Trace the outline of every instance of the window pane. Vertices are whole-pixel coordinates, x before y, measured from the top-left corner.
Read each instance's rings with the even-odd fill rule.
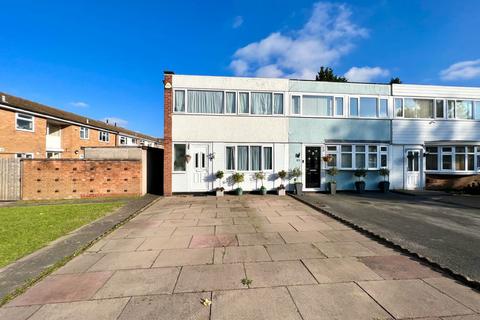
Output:
[[[226,147],[226,169],[229,170],[235,170],[235,147]]]
[[[365,152],[365,146],[363,145],[357,145],[355,149],[357,153],[358,152]]]
[[[447,117],[450,118],[455,118],[455,101],[451,100],[448,100],[447,109]]]
[[[181,90],[182,91],[178,90],[180,91],[175,91],[175,106],[174,111],[177,112],[184,112],[185,110],[185,91]]]
[[[283,94],[274,94],[274,114],[283,114]]]
[[[186,169],[186,163],[185,159],[186,153],[186,145],[184,144],[175,144],[174,147],[174,171],[185,171]]]
[[[377,150],[377,146],[369,146],[368,149],[369,152],[376,152]]]
[[[235,92],[227,92],[226,95],[226,113],[236,113],[236,96]]]
[[[439,118],[444,118],[444,100],[436,100],[436,117]]]
[[[379,114],[380,117],[387,117],[388,115],[388,99],[380,99]]]
[[[404,118],[433,118],[433,100],[427,99],[420,99],[404,98]]]
[[[28,130],[33,130],[33,117],[25,115],[18,114],[17,117],[16,125],[17,129]]]
[[[189,113],[223,113],[223,109],[224,99],[222,91],[208,91],[188,90],[188,104],[187,108]]]
[[[458,153],[465,153],[465,149],[466,150],[464,146],[457,146],[456,148],[455,146],[455,151]]]
[[[239,93],[239,113],[249,113],[249,93],[241,93],[243,92]]]
[[[456,118],[461,119],[473,119],[473,101],[469,100],[457,100],[456,103]]]
[[[475,112],[474,119],[480,120],[480,101],[475,101]]]
[[[455,157],[455,170],[465,170],[465,154],[456,154]]]
[[[438,148],[436,147],[426,147],[426,152],[431,153],[436,153],[438,152]]]
[[[344,114],[344,110],[343,97],[336,97],[335,100],[336,106],[335,115],[338,116],[343,116]]]
[[[368,156],[368,167],[371,168],[377,168],[377,154],[375,153],[369,153]]]
[[[337,146],[327,146],[327,150],[330,151],[336,151],[337,150]]]
[[[394,99],[395,109],[395,113],[396,117],[403,117],[403,100],[399,98],[395,98],[397,99]]]
[[[272,147],[264,147],[264,170],[271,170],[273,169],[272,156]]]
[[[352,154],[344,153],[342,153],[341,160],[341,167],[344,168],[352,168]]]
[[[324,116],[333,116],[333,97],[309,96],[303,96],[303,102],[302,113],[303,115]]]
[[[438,154],[434,153],[427,153],[426,156],[426,170],[438,170]]]
[[[442,155],[442,169],[447,170],[451,170],[452,168],[452,155]]]
[[[251,154],[251,170],[256,171],[262,170],[261,169],[261,147],[259,146],[252,146],[251,148],[250,146]]]
[[[358,168],[365,168],[365,154],[363,153],[356,153],[355,158],[355,167]]]
[[[248,147],[246,146],[238,146],[238,158],[237,160],[238,170],[244,171],[248,170]]]
[[[376,117],[377,115],[377,99],[375,98],[367,98],[364,97],[360,98],[360,117]]]
[[[292,114],[300,114],[300,96],[292,96]]]
[[[349,113],[350,111],[350,116],[358,116],[358,98],[350,98],[350,108]]]
[[[272,114],[272,94],[270,93],[261,93],[257,92],[255,93],[251,93],[252,100],[252,104],[251,113],[254,114],[261,114],[265,115],[268,114]]]
[[[381,154],[381,167],[386,167],[388,166],[387,155],[388,154]]]
[[[472,154],[468,154],[467,157],[468,164],[468,168],[466,169],[470,170],[474,170],[474,155]]]

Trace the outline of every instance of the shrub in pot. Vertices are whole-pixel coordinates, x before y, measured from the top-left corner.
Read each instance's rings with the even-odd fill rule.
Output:
[[[383,181],[379,182],[379,188],[383,193],[387,193],[389,191],[390,183],[387,179],[388,176],[389,178],[389,173],[390,173],[389,169],[385,168],[381,168],[379,171],[379,173],[384,179]]]
[[[266,195],[267,191],[263,184],[263,180],[265,179],[265,173],[260,171],[255,173],[255,179],[257,180],[257,184],[259,179],[261,182],[261,187],[259,189],[260,194],[262,195]]]
[[[302,170],[301,172],[300,168],[295,168],[291,171],[290,175],[294,180],[294,193],[297,195],[301,195],[303,190],[303,186],[302,182],[296,180],[302,175]]]
[[[236,195],[240,195],[239,196],[243,194],[243,190],[240,186],[240,182],[241,184],[244,180],[244,174],[242,173],[237,172],[232,175],[232,179],[235,184],[237,184],[237,188],[235,190]]]
[[[358,169],[354,171],[354,176],[358,178],[358,179],[355,183],[355,188],[358,194],[359,193],[364,193],[365,191],[365,181],[361,180],[366,177],[367,173],[368,172],[364,169]]]
[[[285,188],[284,181],[287,176],[287,172],[284,170],[282,170],[278,172],[277,175],[281,180],[281,183],[279,187],[277,187],[277,194],[281,196],[284,196],[285,194]]]
[[[336,193],[336,189],[337,185],[335,179],[334,181],[334,177],[338,174],[338,169],[335,167],[330,167],[326,172],[331,178],[331,179],[328,183],[328,192],[329,190],[330,194],[335,195]]]
[[[216,196],[224,196],[224,190],[225,190],[222,186],[222,180],[224,176],[224,172],[220,170],[215,173],[216,180],[217,178],[219,181],[219,188],[218,186],[215,190],[216,192]]]

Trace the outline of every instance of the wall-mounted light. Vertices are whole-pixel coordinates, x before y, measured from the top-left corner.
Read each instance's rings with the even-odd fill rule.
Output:
[[[301,154],[302,153],[296,153],[295,156],[296,158],[300,158]]]

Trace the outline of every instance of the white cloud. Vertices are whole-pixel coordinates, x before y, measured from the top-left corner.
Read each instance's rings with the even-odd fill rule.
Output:
[[[352,50],[354,40],[368,36],[367,30],[356,25],[351,22],[351,12],[347,5],[318,2],[314,4],[311,16],[301,29],[284,32],[274,32],[259,41],[253,42],[237,50],[230,65],[235,75],[244,76],[252,76],[306,78],[313,79],[320,67],[334,64],[343,56]]]
[[[74,107],[82,108],[86,108],[89,107],[89,104],[85,102],[81,101],[77,101],[73,102],[70,102],[69,104]]]
[[[441,79],[446,81],[453,80],[467,80],[475,78],[480,77],[480,59],[475,60],[463,61],[452,64],[447,69],[441,70],[440,75]]]
[[[244,21],[242,16],[236,16],[234,19],[233,23],[232,24],[232,28],[236,29],[243,25],[243,23]]]
[[[353,67],[348,70],[344,75],[349,81],[356,82],[371,82],[376,79],[387,77],[390,73],[387,69],[383,69],[379,67],[370,67]]]
[[[117,117],[105,117],[107,118],[103,118],[102,121],[107,122],[107,120],[109,124],[114,125],[115,125],[116,122],[116,125],[122,127],[126,127],[128,123],[128,121]]]

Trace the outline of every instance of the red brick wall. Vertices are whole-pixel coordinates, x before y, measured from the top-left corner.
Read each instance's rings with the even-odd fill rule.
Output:
[[[61,131],[62,139],[62,149],[64,150],[62,153],[62,158],[71,159],[80,158],[80,155],[83,154],[82,147],[102,147],[109,146],[111,147],[116,145],[117,134],[110,133],[110,138],[109,142],[104,142],[99,140],[99,131],[91,128],[89,130],[89,139],[80,139],[80,126],[72,125],[68,125],[70,126],[63,127]],[[75,151],[79,151],[76,155]]]
[[[173,91],[171,87],[172,83],[172,74],[164,74],[164,196],[172,196],[172,122],[173,100]],[[168,82],[170,84],[170,88],[165,88],[165,86]]]
[[[34,159],[22,161],[22,199],[27,200],[68,199],[97,197],[128,196],[141,195],[142,165],[140,160],[46,160]]]

